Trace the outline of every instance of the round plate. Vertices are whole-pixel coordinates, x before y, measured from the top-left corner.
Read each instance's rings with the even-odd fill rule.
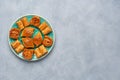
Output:
[[[46,35],[52,38],[53,42],[52,46],[48,47],[45,47],[48,51],[46,54],[39,58],[36,57],[35,54],[33,56],[31,60],[27,60],[23,58],[22,53],[23,52],[17,53],[16,52],[13,48],[12,49],[11,43],[15,41],[15,40],[9,37],[9,33],[8,36],[9,45],[12,51],[15,55],[21,59],[28,61],[35,61],[43,58],[47,55],[49,54],[53,47],[55,42],[55,34],[52,27],[48,22],[48,21],[43,18],[44,17],[38,16],[40,17],[40,24],[44,22],[45,22],[52,28],[52,32],[51,32],[48,34]],[[9,32],[12,28],[18,28],[17,24],[16,23],[17,21],[24,17],[26,17],[30,23],[30,19],[31,20],[33,16],[37,16],[39,15],[25,15],[27,16],[23,16],[16,20],[10,28]],[[39,31],[42,35],[43,40],[44,39],[44,35],[43,34],[37,27],[30,25],[30,27],[33,27],[35,29],[33,34],[32,37],[34,37]],[[18,39],[21,43],[22,45],[22,41],[20,36],[22,31],[21,31],[19,36]]]

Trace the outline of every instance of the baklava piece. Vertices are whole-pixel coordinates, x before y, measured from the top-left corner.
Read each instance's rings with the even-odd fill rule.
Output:
[[[21,41],[17,40],[16,41],[11,43],[11,45],[16,52],[19,53],[24,49],[24,46],[19,42]]]
[[[44,55],[48,52],[46,48],[45,49],[44,45],[39,46],[41,47],[36,48],[34,52],[35,52],[36,57],[39,58]]]
[[[40,45],[42,42],[42,36],[40,32],[39,32],[34,36],[33,41],[33,42],[36,46],[36,47]]]
[[[24,47],[21,43],[16,49],[15,47],[15,51],[18,53],[20,53],[24,48]]]
[[[21,20],[23,24],[25,27],[30,25],[29,24],[27,17],[23,17]]]
[[[34,48],[33,39],[31,38],[22,38],[22,41],[25,48]]]
[[[25,27],[24,26],[21,20],[19,20],[15,23],[17,24],[19,29],[21,30]]]
[[[52,30],[50,26],[45,22],[43,22],[39,27],[39,28],[42,32],[44,35],[45,35],[51,32]]]
[[[36,48],[34,51],[35,54],[37,58],[40,58],[42,55],[42,53],[40,53],[39,48]]]
[[[34,28],[30,27],[25,28],[22,32],[22,37],[31,37],[34,32]]]
[[[20,44],[19,40],[15,40],[17,41],[11,43],[11,45],[14,49],[18,47]]]
[[[45,29],[45,28],[49,26],[46,24],[48,23],[44,22],[39,26],[39,28],[41,31]]]
[[[52,31],[51,27],[47,26],[49,27],[47,27],[43,30],[42,31],[43,34],[45,35],[51,32]]]
[[[24,49],[23,53],[22,54],[23,58],[26,60],[31,60],[33,55],[34,50],[32,49]]]
[[[53,42],[52,38],[48,37],[50,36],[45,35],[43,42],[42,42],[45,47],[49,47],[52,46]]]
[[[40,17],[36,16],[33,16],[31,20],[30,19],[30,24],[37,27],[40,25]]]
[[[9,33],[10,38],[17,39],[18,39],[20,31],[18,31],[20,30],[16,28],[12,28],[10,31],[10,35]]]

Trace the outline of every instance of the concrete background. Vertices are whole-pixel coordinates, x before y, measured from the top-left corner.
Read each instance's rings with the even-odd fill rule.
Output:
[[[3,0],[1,1],[0,2],[0,80],[120,80],[120,0]],[[35,62],[27,62],[20,59],[15,56],[11,51],[8,45],[8,40],[7,42],[8,31],[13,22],[19,17],[28,14],[37,14],[44,17],[44,18],[49,20],[49,21],[52,25],[55,31],[56,35],[56,41],[55,46],[52,52],[47,57],[42,60]]]

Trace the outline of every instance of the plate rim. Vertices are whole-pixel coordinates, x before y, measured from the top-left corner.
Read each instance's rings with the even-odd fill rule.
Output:
[[[25,14],[27,15],[22,15],[16,19],[15,20],[11,25],[9,28],[8,35],[8,43],[10,48],[12,52],[13,54],[14,52],[14,56],[15,55],[22,60],[30,62],[32,62],[36,61],[41,60],[46,57],[46,56],[50,54],[50,53],[53,49],[55,45],[56,38],[55,37],[55,31],[54,31],[52,26],[51,23],[48,22],[50,21],[42,16],[35,14]],[[34,60],[30,59],[32,60],[27,60],[23,58],[22,58],[18,55],[17,54],[13,49],[9,40],[10,36],[9,38],[9,32],[11,29],[14,23],[18,20],[23,17],[25,17],[26,16],[38,16],[42,18],[46,21],[47,21],[47,22],[50,26],[52,28],[53,34],[53,41],[54,41],[51,47],[49,52],[46,54],[42,56],[41,57]]]

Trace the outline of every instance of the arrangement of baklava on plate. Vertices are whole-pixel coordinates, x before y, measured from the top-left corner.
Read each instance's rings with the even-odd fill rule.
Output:
[[[34,15],[29,15],[22,17],[15,22],[10,29],[9,34],[9,41],[11,48],[16,55],[22,59],[29,61],[33,61],[41,59],[43,57],[48,54],[51,50],[53,46],[54,40],[54,33],[50,25],[46,20],[41,17]]]

